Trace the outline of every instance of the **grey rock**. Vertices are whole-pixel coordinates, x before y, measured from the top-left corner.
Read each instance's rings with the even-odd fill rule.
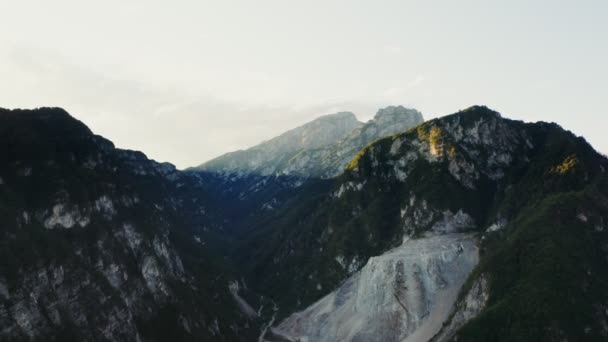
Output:
[[[339,174],[356,153],[368,144],[382,137],[405,131],[423,122],[422,114],[414,109],[409,109],[402,106],[391,106],[379,110],[373,119],[365,123],[358,122],[353,113],[345,112],[323,116],[304,125],[284,133],[277,137],[246,150],[229,153],[198,166],[195,170],[214,172],[230,175],[244,176],[249,175],[286,175],[304,177],[319,177],[328,178]]]
[[[285,336],[295,341],[420,341],[427,341],[439,332],[444,322],[448,319],[461,287],[479,260],[476,238],[471,235],[465,234],[448,234],[406,241],[400,246],[382,255],[371,258],[361,270],[348,279],[336,290],[303,311],[293,314],[274,328],[277,335]]]

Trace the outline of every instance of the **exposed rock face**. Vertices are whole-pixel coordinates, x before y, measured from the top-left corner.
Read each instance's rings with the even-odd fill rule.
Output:
[[[584,140],[554,124],[540,123],[530,124],[504,119],[484,106],[473,108],[425,123],[412,130],[377,140],[356,154],[343,173],[333,179],[306,179],[292,174],[248,177],[226,173],[210,179],[202,172],[180,172],[171,165],[156,163],[138,152],[119,150],[61,110],[0,111],[0,317],[0,340],[158,341],[168,340],[239,341],[265,340],[426,341],[432,338],[438,341],[599,341],[608,338],[608,228],[608,159],[597,154]],[[249,230],[238,232],[238,242],[225,233],[239,214]],[[386,126],[401,110],[388,110],[374,119]],[[360,138],[368,125],[354,129]],[[376,127],[369,136],[387,133]],[[231,194],[223,199],[215,196],[220,191]],[[304,138],[298,145],[315,146]]]
[[[537,340],[601,340],[608,335],[604,325],[608,318],[603,309],[608,301],[608,294],[602,286],[607,279],[602,269],[607,267],[605,224],[608,213],[608,180],[605,175],[607,160],[598,154],[582,139],[554,124],[521,122],[505,119],[489,108],[476,106],[455,114],[423,123],[413,130],[378,140],[361,151],[347,167],[346,171],[332,181],[325,193],[303,188],[297,204],[284,209],[277,223],[267,219],[252,229],[256,235],[244,250],[257,258],[242,257],[254,264],[248,282],[251,287],[272,294],[282,311],[278,319],[299,311],[278,327],[293,339],[309,336],[309,341],[321,340],[323,335],[346,341],[375,340],[359,331],[367,330],[377,334],[377,341],[411,337],[412,341],[426,341],[439,332],[438,339],[452,341],[500,341],[516,339]],[[425,338],[417,339],[410,329],[395,324],[395,331],[387,328],[385,320],[375,320],[372,315],[360,319],[361,309],[353,299],[363,276],[375,264],[367,260],[377,260],[407,239],[418,240],[432,234],[450,234],[474,232],[480,236],[481,261],[463,293],[465,299],[451,308],[434,329],[425,330]],[[360,329],[350,324],[349,317],[370,324]],[[386,312],[396,315],[393,307],[384,305]],[[403,316],[397,321],[416,326]],[[572,317],[583,317],[581,323],[573,324]],[[595,219],[590,218],[590,207],[596,208]],[[274,241],[272,250],[268,248],[266,241]],[[343,324],[353,335],[339,329]],[[390,283],[390,277],[375,284]],[[326,298],[328,289],[337,291]],[[518,323],[504,326],[505,321]],[[562,272],[569,273],[566,282]],[[531,328],[531,321],[540,323]],[[447,327],[440,332],[443,322]]]
[[[373,119],[364,124],[357,121],[352,113],[339,113],[322,117],[252,148],[227,154],[189,170],[219,202],[226,203],[223,207],[231,208],[240,207],[240,212],[227,214],[229,222],[228,226],[237,227],[247,224],[242,221],[260,211],[268,212],[281,210],[286,203],[280,193],[290,192],[308,181],[320,178],[329,179],[341,173],[344,168],[361,149],[370,143],[385,136],[405,131],[423,122],[422,114],[415,110],[396,105],[379,110]]]
[[[303,152],[290,160],[290,164],[287,168],[288,171],[293,170],[304,175],[326,178],[334,177],[342,172],[347,164],[352,160],[359,151],[372,142],[381,138],[398,133],[404,132],[419,125],[424,121],[421,113],[414,109],[406,108],[402,106],[390,106],[379,110],[373,119],[353,131],[335,145],[328,148],[323,151],[316,150]]]
[[[362,124],[358,121],[353,113],[347,112],[343,112],[320,117],[304,125],[291,130],[247,150],[232,152],[205,163],[197,168],[201,170],[217,172],[225,174],[246,175],[261,175],[265,176],[284,173],[285,165],[300,152],[326,148],[333,145]]]
[[[475,282],[468,292],[463,300],[459,302],[455,308],[456,309],[448,323],[450,324],[444,324],[440,332],[431,339],[431,341],[436,342],[449,341],[454,336],[455,332],[476,316],[486,307],[489,297],[489,284],[487,278],[484,276],[480,276]]]
[[[475,240],[471,235],[461,234],[451,234],[406,241],[400,246],[382,255],[371,258],[360,271],[345,281],[339,288],[305,310],[294,314],[281,323],[276,329],[281,335],[290,336],[297,341],[360,341],[427,341],[437,333],[448,318],[458,295],[459,290],[478,261],[478,253]]]
[[[346,164],[354,157],[359,150],[376,139],[389,135],[405,131],[423,122],[422,114],[413,109],[408,109],[401,106],[391,106],[378,111],[374,119],[364,124],[358,122],[353,113],[338,113],[321,117],[311,122],[247,150],[230,153],[205,163],[195,169],[234,175],[287,175],[305,177],[332,177],[341,172]]]
[[[372,172],[390,172],[391,176],[404,183],[420,159],[432,164],[446,164],[450,174],[464,186],[474,190],[476,184],[482,177],[497,181],[504,177],[505,171],[516,163],[526,163],[529,155],[535,147],[527,131],[513,125],[510,121],[502,119],[499,114],[480,107],[467,110],[472,113],[484,113],[480,116],[463,114],[446,117],[441,120],[434,120],[418,127],[416,133],[393,136],[390,146],[381,146],[385,150],[379,151],[380,145],[371,146],[364,156],[372,158],[370,167],[365,168]],[[359,172],[359,158],[349,164],[349,171]],[[391,170],[375,167],[383,162],[392,166]],[[378,154],[389,160],[383,161],[376,160]]]
[[[86,126],[58,108],[44,108],[31,111],[9,111],[0,109],[0,171],[3,181],[0,188],[0,340],[113,341],[160,341],[169,337],[182,340],[248,341],[257,334],[256,323],[244,315],[232,300],[228,286],[231,276],[208,260],[208,250],[192,238],[194,233],[206,238],[198,224],[212,225],[210,218],[204,214],[207,203],[203,194],[190,193],[196,186],[195,180],[175,169],[172,165],[156,163],[138,152],[115,149],[111,142],[92,133]]]

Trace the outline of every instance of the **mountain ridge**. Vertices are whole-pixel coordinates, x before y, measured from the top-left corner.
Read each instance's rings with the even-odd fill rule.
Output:
[[[430,235],[469,232],[479,235],[480,262],[461,291],[475,288],[478,307],[472,314],[455,315],[458,307],[467,308],[461,300],[456,303],[454,316],[461,320],[452,331],[442,331],[441,340],[508,340],[516,335],[519,340],[554,340],[558,336],[576,338],[583,336],[581,325],[569,323],[567,313],[580,315],[583,311],[590,329],[585,340],[596,340],[608,334],[601,326],[607,319],[585,295],[577,296],[576,306],[561,303],[560,293],[578,293],[580,284],[561,280],[559,273],[549,272],[552,257],[558,259],[573,278],[593,283],[594,298],[601,303],[608,303],[601,285],[608,279],[600,274],[608,257],[602,250],[608,241],[602,223],[608,213],[606,194],[608,161],[600,155],[583,139],[552,123],[527,123],[505,119],[486,107],[476,106],[455,114],[429,121],[409,131],[381,139],[367,146],[325,193],[311,195],[310,204],[283,209],[273,220],[265,221],[252,230],[257,234],[243,250],[252,251],[244,257],[254,261],[251,269],[252,287],[278,294],[277,304],[288,313],[303,310],[361,269],[369,258],[377,256],[409,239],[420,240]],[[559,253],[576,253],[582,244],[592,246],[591,250],[603,255],[600,259],[581,254],[580,261],[593,269],[589,275],[581,274],[580,265],[559,257]],[[535,317],[534,292],[561,281],[561,291],[547,291],[542,297],[547,303],[537,306],[543,313]],[[513,262],[518,250],[527,250],[534,255],[535,245],[547,253],[539,259],[527,257],[523,266]],[[545,213],[548,205],[561,207],[560,221],[547,214],[533,224],[528,221],[536,210]],[[594,212],[594,223],[576,218],[581,207]],[[589,196],[604,198],[602,206],[589,209]],[[536,323],[539,329],[526,329],[523,316]],[[562,197],[571,199],[568,206],[551,201]],[[507,264],[511,278],[499,275]],[[503,321],[517,322],[508,327],[500,327]],[[535,232],[535,226],[543,227],[544,236]],[[553,249],[554,244],[564,245],[562,251]],[[485,325],[480,325],[475,317],[483,318]],[[389,293],[390,285],[379,283]],[[275,246],[272,252],[260,247]],[[292,338],[310,336],[305,332]],[[550,321],[543,321],[542,316],[552,317]],[[521,289],[514,293],[510,286]],[[263,246],[255,240],[266,241]]]
[[[289,175],[247,175],[228,179],[222,174],[177,170],[173,165],[153,162],[140,152],[116,149],[110,141],[93,134],[86,126],[58,108],[14,112],[0,109],[0,256],[0,337],[13,339],[106,340],[218,340],[234,341],[298,339],[328,331],[340,338],[374,341],[366,331],[381,331],[386,341],[433,335],[432,341],[582,340],[593,341],[608,338],[608,276],[603,272],[608,266],[608,161],[583,139],[553,123],[528,123],[507,119],[485,106],[475,106],[366,143],[337,176],[300,178]],[[337,310],[356,307],[362,303],[380,320],[359,319],[370,326],[346,336],[340,326],[343,318]],[[254,210],[232,201],[242,195],[265,206]],[[216,189],[227,192],[227,185],[234,193],[225,200],[218,200]],[[452,247],[434,256],[439,245]],[[450,289],[449,301],[440,289]],[[457,236],[466,237],[467,243],[459,244]],[[462,273],[445,272],[456,267]],[[430,323],[428,317],[441,317]]]
[[[366,123],[359,122],[352,112],[343,112],[322,116],[308,123],[285,132],[274,138],[270,139],[248,149],[228,153],[189,170],[209,171],[230,174],[256,174],[264,176],[275,175],[289,175],[305,177],[330,177],[340,172],[346,162],[354,155],[353,151],[382,136],[398,132],[414,126],[423,121],[422,115],[415,110],[406,108],[402,106],[391,106],[378,110],[374,118]],[[315,137],[314,143],[308,143],[302,138],[308,134]],[[286,149],[281,144],[289,146]],[[329,163],[323,160],[330,159]]]
[[[258,334],[256,321],[246,317],[233,301],[227,283],[236,278],[230,268],[203,243],[213,241],[212,232],[205,232],[202,225],[213,227],[213,220],[204,212],[208,204],[204,194],[186,189],[195,187],[195,182],[171,165],[153,162],[140,152],[116,149],[110,141],[93,134],[84,124],[58,108],[43,108],[35,110],[0,111],[0,220],[3,224],[0,235],[0,339],[17,340],[96,341],[163,340],[167,338],[242,341],[250,340]],[[235,331],[229,327],[242,321],[242,329]]]

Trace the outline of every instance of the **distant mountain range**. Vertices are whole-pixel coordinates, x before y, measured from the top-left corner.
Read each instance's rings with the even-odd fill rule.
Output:
[[[399,106],[380,109],[372,120],[361,124],[351,112],[327,115],[247,150],[230,153],[182,172],[170,164],[152,161],[140,152],[119,149],[59,108],[0,111],[0,340],[15,341],[569,341],[602,341],[608,338],[608,161],[583,139],[553,123],[513,121],[482,105],[425,122],[418,111]]]
[[[195,170],[205,171],[230,175],[253,175],[271,176],[288,175],[292,176],[329,178],[339,174],[350,160],[366,145],[382,137],[405,131],[418,125],[423,122],[422,114],[414,109],[409,109],[402,106],[391,106],[379,110],[373,119],[365,123],[358,122],[353,113],[347,112],[326,115],[246,150],[229,153],[207,162],[195,168]]]

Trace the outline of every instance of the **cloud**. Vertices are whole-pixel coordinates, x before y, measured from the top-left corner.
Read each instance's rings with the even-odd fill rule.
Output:
[[[126,78],[110,69],[103,73],[72,63],[67,59],[44,50],[25,48],[14,48],[0,55],[0,70],[5,77],[0,87],[0,106],[29,108],[44,106],[57,106],[65,108],[74,116],[87,124],[96,133],[111,139],[118,147],[141,150],[154,159],[173,162],[179,167],[193,166],[218,155],[237,149],[249,147],[323,114],[347,110],[356,110],[364,118],[376,110],[370,104],[344,101],[333,101],[297,106],[275,104],[272,100],[252,102],[244,101],[229,101],[199,90],[157,85]],[[254,73],[246,77],[264,79],[270,76]]]

